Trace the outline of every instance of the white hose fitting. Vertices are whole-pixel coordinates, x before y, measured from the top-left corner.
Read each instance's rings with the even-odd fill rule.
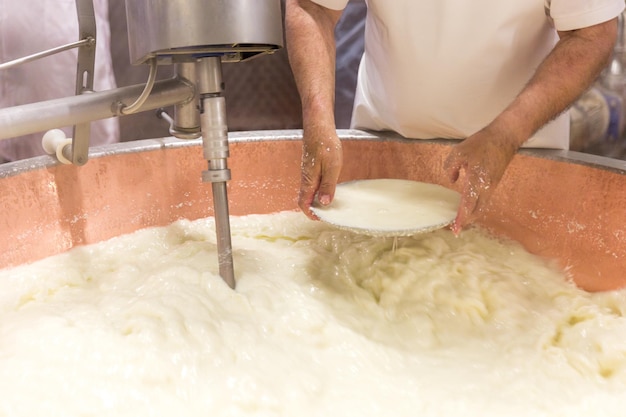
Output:
[[[42,145],[45,152],[49,155],[55,155],[60,162],[64,164],[72,164],[72,162],[63,155],[63,149],[67,146],[71,146],[72,142],[72,138],[67,138],[65,132],[59,129],[52,129],[45,133],[42,139]]]

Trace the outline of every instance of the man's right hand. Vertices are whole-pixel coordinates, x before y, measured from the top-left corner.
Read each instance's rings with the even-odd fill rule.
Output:
[[[329,205],[333,199],[343,160],[342,146],[334,127],[329,128],[323,127],[309,127],[304,130],[301,169],[301,184],[298,203],[302,211],[311,219],[318,219],[311,210],[311,206],[316,198],[321,205]]]
[[[301,170],[301,185],[299,197],[299,206],[310,219],[318,219],[310,210],[316,196],[320,204],[327,205],[332,201],[342,164],[342,147],[336,132],[334,116],[335,58],[335,45],[334,30],[343,10],[332,10],[309,0],[286,0],[285,28],[289,59],[301,99],[303,115],[303,146]]]

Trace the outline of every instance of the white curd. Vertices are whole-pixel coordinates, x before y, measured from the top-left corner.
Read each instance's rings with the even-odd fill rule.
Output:
[[[457,239],[448,229],[398,240],[395,251],[393,238],[361,236],[309,220],[299,212],[232,217],[233,251],[238,288],[234,292],[218,276],[213,219],[179,221],[167,227],[147,229],[16,268],[0,271],[0,416],[421,416],[468,417],[623,416],[626,396],[626,291],[591,295],[573,286],[562,272],[512,243],[495,240],[476,230],[465,231]]]

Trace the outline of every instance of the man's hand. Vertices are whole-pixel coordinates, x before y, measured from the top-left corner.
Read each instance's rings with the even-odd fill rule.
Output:
[[[309,218],[316,219],[310,208],[316,196],[320,204],[329,205],[334,196],[336,186],[343,162],[342,146],[333,125],[327,128],[309,128],[304,130],[301,170],[301,185],[298,202],[301,209]]]
[[[288,47],[289,60],[301,99],[303,114],[303,147],[301,173],[301,187],[299,197],[299,206],[309,218],[317,219],[310,209],[316,195],[322,205],[330,204],[334,196],[335,188],[342,165],[342,148],[335,129],[334,111],[335,63],[335,46],[334,29],[343,11],[329,9],[307,0],[286,0],[285,22],[286,36]]]
[[[505,131],[497,131],[494,127],[488,126],[452,148],[444,163],[444,168],[448,177],[453,183],[460,183],[461,200],[458,212],[451,229],[457,236],[466,225],[472,222],[488,202],[505,171],[517,151],[519,139],[508,137]]]
[[[453,183],[459,181],[462,196],[460,208],[452,228],[457,235],[485,206],[517,150],[529,138],[540,128],[569,107],[594,81],[608,62],[613,50],[617,33],[616,18],[606,22],[585,28],[566,32],[559,32],[560,40],[552,51],[541,64],[529,82],[512,103],[485,128],[469,137],[453,148],[445,163],[444,168]]]

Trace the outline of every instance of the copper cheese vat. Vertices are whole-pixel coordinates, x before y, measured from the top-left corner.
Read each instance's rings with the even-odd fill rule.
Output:
[[[201,172],[207,168],[202,155],[201,140],[183,141],[172,137],[120,143],[91,149],[89,162],[83,166],[63,165],[46,156],[0,165],[1,238],[0,245],[0,268],[15,266],[60,253],[78,245],[94,243],[150,226],[163,226],[181,218],[195,219],[212,215],[211,184],[202,183]],[[558,261],[580,287],[592,291],[609,290],[626,286],[626,254],[626,162],[574,152],[546,150],[522,150],[516,156],[498,187],[491,203],[477,223],[497,235],[511,238],[523,244],[529,251]],[[230,132],[230,166],[233,178],[228,184],[230,215],[260,214],[286,210],[297,210],[297,196],[300,178],[301,130]],[[407,140],[391,134],[377,134],[343,129],[340,134],[344,144],[344,165],[341,181],[366,178],[403,178],[448,185],[443,176],[442,163],[454,141],[425,141]]]

